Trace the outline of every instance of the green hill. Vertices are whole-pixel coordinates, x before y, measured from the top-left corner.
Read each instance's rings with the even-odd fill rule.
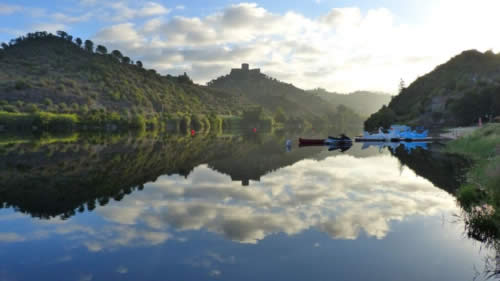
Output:
[[[333,125],[341,128],[343,124],[333,124],[335,123],[362,123],[362,118],[351,109],[345,106],[340,106],[323,99],[315,94],[298,88],[293,85],[279,81],[260,72],[260,69],[249,69],[247,64],[243,64],[241,69],[233,69],[230,74],[218,78],[208,82],[208,86],[214,89],[233,92],[250,101],[261,106],[266,110],[272,112],[280,111],[289,118],[293,120],[305,120],[316,126],[325,125]]]
[[[317,88],[318,89],[309,90],[308,92],[312,93],[325,100],[335,105],[343,105],[348,107],[352,109],[357,113],[363,116],[367,116],[367,117],[376,112],[384,105],[386,105],[391,101],[391,96],[387,94],[365,91],[358,91],[348,94],[342,94],[331,92],[326,91],[325,89]]]
[[[135,62],[117,50],[110,51],[102,45],[94,46],[93,41],[74,38],[62,30],[55,35],[45,32],[34,32],[12,40],[0,47],[0,131],[13,128],[45,130],[60,128],[68,129],[91,128],[163,126],[170,121],[176,121],[175,126],[205,128],[215,124],[232,124],[234,120],[253,126],[268,127],[274,123],[303,126],[304,125],[346,127],[350,124],[362,124],[362,118],[347,107],[329,102],[313,94],[264,75],[260,71],[235,69],[228,75],[211,81],[208,86],[196,85],[186,74],[176,77],[168,75],[162,76],[154,70],[145,70],[141,61]],[[220,122],[223,117],[229,122]]]
[[[147,120],[164,117],[172,118],[180,115],[217,113],[222,115],[240,111],[250,104],[244,97],[233,95],[229,92],[218,91],[205,86],[195,85],[186,74],[178,77],[158,75],[154,70],[145,70],[140,61],[134,62],[117,50],[110,52],[103,46],[93,46],[93,42],[76,39],[64,32],[58,32],[58,36],[43,32],[35,32],[13,40],[8,44],[3,43],[0,49],[0,111],[13,113],[18,112],[34,112],[69,113],[77,115],[81,119],[96,121],[103,119],[117,119],[128,121],[133,120],[134,116],[141,116]]]
[[[388,106],[383,108],[369,118],[365,123],[365,128],[370,131],[381,126],[386,127],[394,123],[405,123],[411,125],[423,125],[431,127],[457,126],[468,125],[476,123],[479,117],[488,118],[500,115],[500,54],[495,54],[490,51],[484,53],[474,50],[468,50],[454,57],[444,64],[437,67],[431,72],[419,78],[408,87],[403,89],[400,94],[392,99]]]

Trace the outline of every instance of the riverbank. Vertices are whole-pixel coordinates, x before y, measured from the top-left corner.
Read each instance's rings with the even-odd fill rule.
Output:
[[[478,129],[480,129],[481,128],[477,126],[473,126],[471,127],[460,127],[448,129],[443,133],[440,134],[441,139],[442,138],[454,140],[470,135]]]
[[[494,241],[500,238],[500,211],[495,211],[500,209],[500,124],[496,123],[487,125],[466,136],[453,141],[447,144],[446,150],[451,153],[455,153],[463,155],[472,160],[474,164],[467,174],[464,182],[457,192],[457,198],[460,204],[465,209],[465,219],[468,226],[468,231],[469,235],[481,241]]]

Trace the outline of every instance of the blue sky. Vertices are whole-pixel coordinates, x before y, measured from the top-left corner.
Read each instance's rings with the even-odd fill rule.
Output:
[[[89,0],[57,1],[0,0],[0,40],[4,42],[30,31],[43,30],[54,32],[62,29],[77,37],[91,39],[112,49],[118,49],[135,59],[142,60],[147,68],[153,68],[162,73],[176,74],[186,72],[197,82],[202,84],[245,62],[260,68],[269,75],[304,88],[324,87],[332,91],[347,92],[360,89],[395,92],[400,78],[409,82],[431,70],[438,64],[467,49],[498,50],[500,44],[495,27],[500,25],[496,11],[500,10],[500,0],[409,0],[405,1],[383,0],[367,1],[321,0],[288,1],[282,0],[245,2],[221,0],[210,1],[110,0],[105,1]]]
[[[420,14],[424,14],[429,7],[430,0],[423,0],[419,1],[415,0],[404,1],[386,0],[360,0],[356,1],[348,0],[308,0],[298,1],[276,0],[266,0],[262,1],[250,1],[266,8],[269,11],[275,13],[283,13],[289,11],[297,11],[309,17],[319,17],[332,8],[351,7],[358,7],[365,11],[370,9],[384,7],[389,7],[397,16],[398,21],[407,23],[418,22]],[[31,0],[8,0],[6,1],[0,1],[0,5],[2,4],[21,7],[25,9],[31,9],[29,17],[24,15],[21,18],[18,13],[4,14],[0,18],[0,28],[2,28],[0,35],[0,41],[7,41],[11,39],[15,31],[22,32],[27,32],[37,25],[46,21],[51,21],[49,17],[43,17],[42,12],[59,12],[67,14],[78,14],[90,9],[89,5],[80,5],[85,1],[73,0],[35,1]],[[183,10],[178,9],[169,14],[169,16],[179,15],[193,17],[200,17],[209,15],[230,5],[239,3],[242,1],[213,0],[209,1],[196,0],[186,1],[166,1],[155,1],[169,8],[173,8],[183,6]],[[75,24],[71,27],[72,33],[76,34],[83,37],[92,35],[100,27],[106,23],[98,22],[87,22],[80,24]],[[7,29],[12,32],[7,32]]]

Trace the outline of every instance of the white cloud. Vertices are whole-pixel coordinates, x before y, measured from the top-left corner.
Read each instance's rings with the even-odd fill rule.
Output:
[[[163,5],[153,2],[147,2],[137,13],[138,16],[143,17],[155,16],[162,15],[166,14],[170,12],[170,9],[165,8]]]
[[[18,234],[14,233],[0,233],[0,243],[4,242],[6,243],[17,242],[21,242],[26,240],[24,237]]]
[[[219,270],[211,270],[209,274],[211,277],[218,277],[223,273]]]
[[[464,2],[443,0],[436,5],[426,24],[402,25],[401,20],[388,9],[382,8],[363,11],[356,7],[334,8],[318,18],[309,18],[293,11],[280,14],[272,13],[255,3],[243,3],[230,5],[219,11],[204,17],[183,17],[177,16],[167,19],[158,17],[149,20],[142,26],[129,26],[129,34],[124,34],[123,39],[136,44],[122,45],[124,53],[130,53],[142,60],[149,67],[156,67],[160,72],[176,74],[186,71],[199,83],[204,83],[213,78],[228,73],[230,68],[244,62],[262,68],[264,72],[303,88],[323,87],[332,90],[344,92],[360,89],[369,89],[395,92],[400,77],[409,82],[465,49],[476,48],[483,50],[500,47],[500,38],[492,38],[494,27],[500,25],[500,19],[493,14],[500,8],[499,2],[491,0],[481,0],[480,5],[469,6]],[[123,9],[122,17],[129,18],[139,15],[142,9],[132,9],[116,3],[114,8]],[[150,4],[149,9],[143,8],[143,14],[153,15],[155,5]]]
[[[146,39],[142,36],[139,33],[134,27],[134,23],[124,23],[115,25],[102,29],[95,35],[93,39],[98,42],[102,44],[106,44],[110,48],[116,48],[122,50],[126,49],[130,52],[131,49],[137,48],[144,47],[144,43]],[[126,56],[130,54],[125,53]]]
[[[76,23],[88,21],[92,16],[92,14],[91,13],[87,13],[79,16],[71,16],[61,13],[53,13],[51,16],[52,19],[56,22],[71,24],[72,23]]]
[[[117,223],[104,232],[117,237],[112,239],[101,233],[91,235],[96,242],[86,245],[92,251],[137,243],[137,241],[152,245],[161,243],[173,237],[164,230],[173,229],[177,232],[201,229],[219,234],[228,239],[242,243],[255,243],[275,233],[296,234],[313,227],[326,233],[335,239],[356,239],[362,232],[371,237],[382,239],[388,234],[392,221],[399,221],[411,215],[433,215],[457,210],[452,196],[439,189],[407,168],[399,169],[399,161],[388,155],[360,159],[344,155],[325,159],[321,163],[311,160],[305,160],[262,177],[260,182],[254,182],[251,189],[244,189],[228,176],[219,174],[206,166],[199,166],[186,178],[175,176],[160,177],[155,183],[148,184],[143,192],[132,195],[121,201],[99,208],[98,213],[102,215],[111,223]],[[218,262],[231,262],[215,254],[208,255]],[[154,230],[135,229],[143,222]]]
[[[9,15],[18,12],[22,10],[22,7],[17,5],[13,5],[5,4],[0,3],[0,15]]]
[[[420,21],[405,24],[406,19],[386,8],[362,10],[358,7],[333,8],[315,19],[296,12],[273,13],[255,3],[231,4],[210,14],[202,16],[167,16],[170,12],[185,9],[181,4],[170,9],[159,2],[151,1],[130,2],[125,1],[100,2],[93,0],[80,0],[78,8],[81,14],[74,14],[78,9],[49,12],[44,9],[14,5],[0,4],[0,15],[6,15],[23,11],[41,23],[32,26],[31,30],[46,30],[52,32],[71,29],[72,25],[95,19],[101,27],[92,38],[111,49],[118,49],[135,60],[139,59],[149,68],[153,67],[162,73],[178,74],[187,71],[197,83],[203,83],[229,72],[230,68],[245,62],[262,69],[265,73],[303,88],[323,87],[333,91],[344,92],[362,89],[396,92],[400,77],[409,83],[417,77],[429,72],[437,65],[466,49],[476,48],[482,51],[490,49],[500,52],[500,37],[490,36],[496,32],[495,27],[500,25],[500,18],[495,14],[500,8],[500,2],[496,0],[478,0],[473,6],[467,1],[442,0],[422,2],[423,8],[413,11]],[[0,29],[11,34],[20,35],[19,31],[5,27]],[[110,20],[118,24],[109,24]]]
[[[116,2],[109,5],[114,12],[114,16],[112,16],[112,21],[125,21],[130,20],[136,18],[156,16],[168,14],[171,10],[158,3],[154,2],[145,2],[142,6],[138,7],[129,7],[126,3],[122,2]]]
[[[128,272],[128,268],[124,266],[119,266],[116,270],[117,273],[122,274],[127,274]]]
[[[68,26],[64,24],[56,23],[41,23],[33,25],[31,29],[34,31],[46,31],[54,34],[59,30],[68,30]]]
[[[98,0],[81,0],[79,1],[80,5],[87,6],[92,6],[98,3]]]

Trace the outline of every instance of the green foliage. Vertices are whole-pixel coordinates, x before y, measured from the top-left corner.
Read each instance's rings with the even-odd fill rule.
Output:
[[[131,60],[129,57],[125,56],[124,56],[121,61],[122,61],[123,64],[130,64]]]
[[[141,115],[134,115],[131,121],[130,127],[133,128],[140,130],[145,130],[146,126],[146,122],[145,118]]]
[[[107,53],[107,48],[101,45],[98,45],[96,48],[96,53],[100,54],[101,55],[106,55]]]
[[[49,98],[45,98],[44,100],[44,104],[47,106],[51,106],[53,103],[53,101]]]
[[[92,53],[94,48],[94,43],[90,40],[85,40],[84,45],[85,50],[90,53]]]
[[[31,129],[56,131],[63,130],[74,130],[78,122],[78,117],[74,114],[56,114],[44,112],[38,112],[30,114],[23,113],[0,112],[0,124],[12,130]]]
[[[496,116],[500,115],[500,87],[496,86],[494,87],[488,87],[482,90],[478,93],[471,91],[467,92],[461,99],[455,100],[450,104],[450,109],[458,122],[458,125],[468,125],[477,122],[479,117],[492,116]]]
[[[18,110],[16,106],[12,105],[4,105],[3,107],[2,105],[2,109],[7,112],[13,113],[18,112]]]
[[[263,74],[256,70],[245,71],[239,70],[233,70],[229,75],[223,76],[206,83],[209,87],[226,91],[241,98],[248,101],[249,106],[243,109],[243,121],[248,124],[251,121],[269,119],[275,112],[278,107],[281,107],[286,114],[286,119],[294,121],[285,123],[301,127],[304,123],[313,123],[317,128],[330,126],[329,122],[325,120],[326,116],[333,114],[336,110],[336,105],[329,101],[324,99],[313,92],[302,90],[290,84],[284,83]],[[264,115],[269,115],[266,117],[262,116],[259,118],[247,116],[251,110],[252,104],[260,106]],[[358,122],[361,118],[357,118],[352,122]],[[279,119],[284,116],[278,116]]]
[[[491,124],[476,131],[470,135],[448,143],[446,147],[447,151],[464,155],[473,160],[473,166],[467,173],[466,183],[463,184],[458,191],[457,197],[461,205],[466,211],[465,221],[468,228],[468,234],[473,237],[482,241],[488,241],[490,238],[496,240],[500,238],[500,213],[498,212],[500,205],[500,124]]]
[[[263,108],[259,106],[255,106],[248,109],[244,110],[242,117],[244,122],[257,122],[262,119],[264,118],[263,113]]]
[[[27,82],[23,80],[19,80],[15,82],[15,89],[18,90],[22,90],[30,88],[30,84]]]
[[[32,89],[23,93],[22,100],[34,104],[43,111],[81,114],[82,120],[93,120],[94,127],[103,127],[102,120],[106,120],[106,114],[89,113],[89,108],[101,108],[106,112],[118,111],[123,112],[135,108],[135,112],[147,116],[147,121],[153,126],[163,113],[180,111],[203,116],[213,112],[228,112],[232,110],[239,111],[249,103],[239,97],[227,93],[193,84],[187,74],[179,77],[162,76],[153,71],[144,71],[141,61],[134,64],[118,50],[114,50],[110,55],[105,55],[107,51],[104,46],[98,46],[94,55],[94,43],[86,39],[82,49],[77,40],[73,42],[69,40],[70,35],[60,32],[59,37],[45,32],[33,33],[12,40],[12,45],[2,51],[7,60],[0,60],[0,77],[13,77],[12,81],[18,81],[17,86],[18,90]],[[16,89],[16,82],[11,82],[0,88],[0,99],[12,100],[12,89]],[[26,111],[28,107],[18,106],[17,110]],[[203,126],[208,127],[209,121],[202,120]],[[13,107],[4,109],[14,111]]]
[[[30,105],[29,103],[26,107],[26,111],[30,113],[35,113],[39,111],[39,109],[37,105],[35,104],[30,103]]]
[[[365,129],[369,131],[373,131],[381,127],[386,128],[388,128],[397,121],[396,115],[392,109],[384,105],[379,111],[371,115],[370,118],[365,121]]]
[[[484,198],[483,198],[482,194],[477,188],[470,184],[466,184],[462,186],[458,190],[457,194],[457,198],[459,201],[462,207],[467,210],[471,210],[474,206],[478,205]]]
[[[287,117],[283,108],[282,107],[278,107],[274,115],[274,120],[277,122],[281,123],[285,123],[287,121]]]
[[[122,53],[118,50],[113,50],[111,53],[112,57],[116,59],[117,61],[121,62],[123,57]]]
[[[202,122],[203,118],[202,117],[196,114],[192,114],[190,118],[191,120],[190,126],[192,129],[199,130],[203,128],[204,127],[203,120]]]

